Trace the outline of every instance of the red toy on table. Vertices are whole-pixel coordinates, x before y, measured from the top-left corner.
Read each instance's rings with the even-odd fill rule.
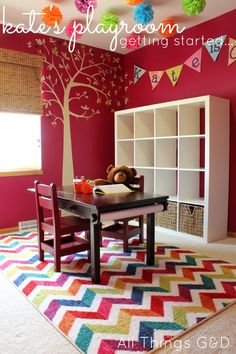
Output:
[[[93,192],[93,187],[91,183],[83,176],[80,181],[76,176],[76,178],[73,183],[74,187],[74,192],[79,194],[80,193],[89,194]]]

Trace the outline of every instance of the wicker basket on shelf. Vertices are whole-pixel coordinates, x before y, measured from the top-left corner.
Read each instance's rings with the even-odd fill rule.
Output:
[[[169,202],[168,205],[168,207],[166,211],[159,213],[157,213],[156,220],[156,224],[161,227],[166,228],[173,230],[176,230],[177,228],[177,203],[173,202]]]
[[[179,227],[179,231],[182,232],[192,234],[192,235],[203,236],[203,227],[204,211],[204,207],[185,204],[180,204],[180,217],[179,221],[180,221]]]

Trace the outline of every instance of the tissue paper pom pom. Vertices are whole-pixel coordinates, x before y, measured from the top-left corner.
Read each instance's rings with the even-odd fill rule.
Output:
[[[79,24],[80,25],[77,30],[76,34],[75,35],[76,39],[79,39],[83,34],[77,32],[81,32],[79,31],[83,30],[83,26],[80,22],[76,20],[72,20],[66,27],[65,30],[68,37],[70,38],[74,32],[74,23],[76,28]]]
[[[160,27],[158,31],[161,36],[165,37],[169,37],[173,36],[177,34],[177,30],[175,25],[175,27],[172,27],[176,24],[175,23],[172,19],[166,19],[161,22]]]
[[[132,6],[137,5],[141,3],[145,1],[143,0],[125,0],[125,2],[129,5],[134,5]]]
[[[75,5],[78,11],[79,11],[84,14],[86,14],[89,7],[89,6],[93,6],[94,10],[95,9],[97,5],[97,1],[95,0],[75,0]]]
[[[42,17],[42,21],[47,25],[53,27],[57,21],[58,26],[61,22],[63,17],[59,7],[58,7],[54,5],[52,5],[45,7],[41,12],[43,13]]]
[[[128,36],[127,35],[126,42],[126,48],[129,49],[136,49],[140,47],[140,36],[137,34],[133,34]]]
[[[137,23],[144,25],[148,23],[152,20],[154,16],[154,12],[150,3],[146,2],[136,6],[134,12],[134,18]]]
[[[118,16],[117,16],[113,13],[109,12],[105,14],[104,14],[100,21],[105,32],[106,30],[106,32],[111,28],[113,30],[118,26],[120,21]]]
[[[185,13],[189,16],[196,16],[200,14],[204,9],[206,5],[206,1],[204,0],[183,0],[182,4],[182,8]]]

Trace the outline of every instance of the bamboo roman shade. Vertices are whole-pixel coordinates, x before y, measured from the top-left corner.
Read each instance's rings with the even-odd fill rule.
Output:
[[[0,48],[0,111],[20,113],[42,114],[41,83],[40,85],[41,71],[43,63],[42,57],[36,55],[32,55],[20,52]]]

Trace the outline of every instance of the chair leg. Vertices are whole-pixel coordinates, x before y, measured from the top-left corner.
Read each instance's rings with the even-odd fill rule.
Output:
[[[56,272],[60,272],[61,270],[61,260],[60,256],[59,256],[55,254],[54,259],[54,271]]]
[[[144,241],[144,217],[142,216],[140,216],[139,219],[140,234],[139,235],[139,243],[141,243],[141,245]]]
[[[61,249],[61,235],[56,232],[55,231],[54,238],[54,268],[55,272],[60,272],[61,270],[61,253],[60,255]]]
[[[38,243],[39,255],[39,259],[40,261],[44,261],[44,251],[42,250],[41,243],[44,239],[44,231],[39,231],[38,234]]]
[[[123,244],[124,253],[129,252],[129,247],[128,238],[125,238]]]
[[[124,252],[129,252],[128,233],[128,221],[124,221],[123,224],[123,230],[124,234],[123,245]]]

